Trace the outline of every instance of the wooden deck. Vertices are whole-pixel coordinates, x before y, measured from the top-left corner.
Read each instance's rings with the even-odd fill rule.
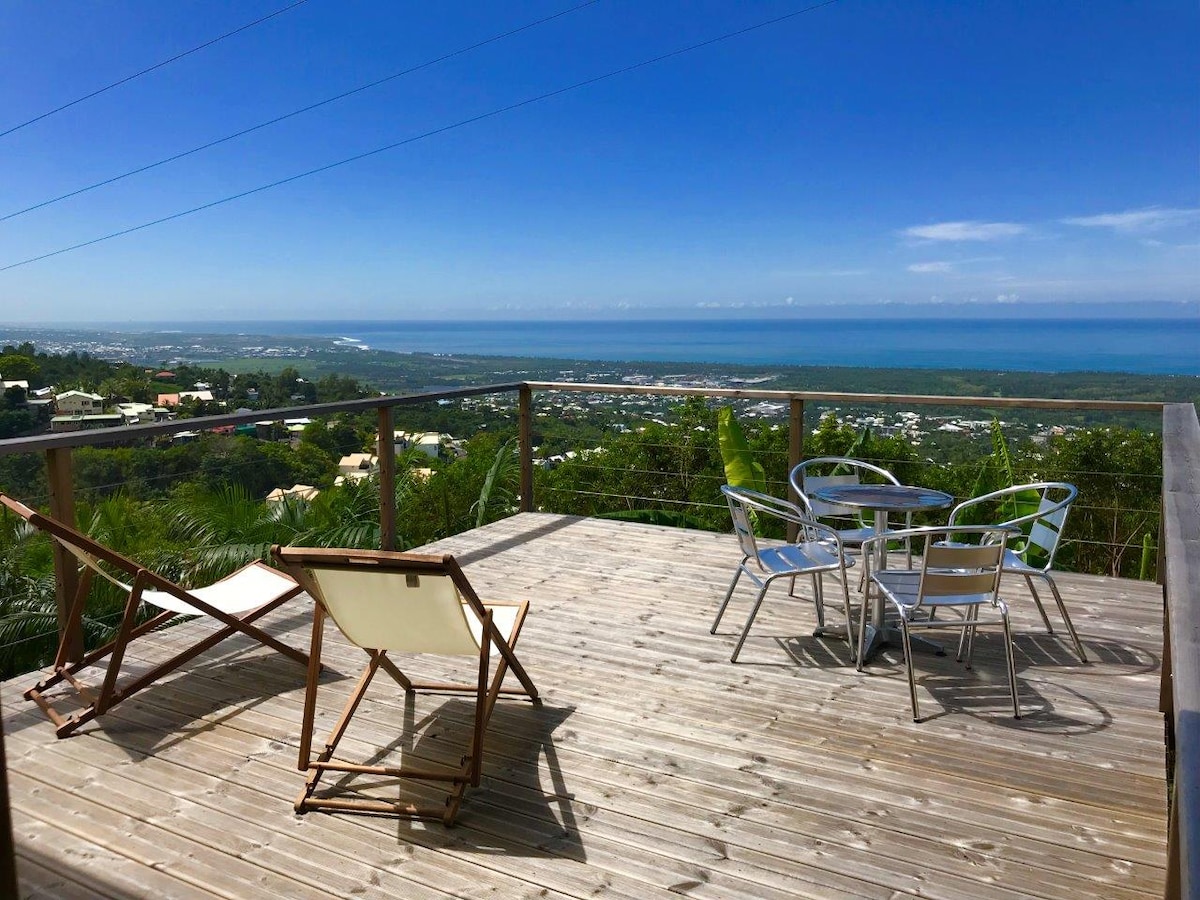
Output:
[[[923,724],[910,721],[902,659],[892,650],[859,676],[843,643],[812,639],[813,608],[773,591],[736,666],[727,660],[752,592],[742,587],[718,636],[707,631],[738,557],[732,536],[542,514],[524,514],[434,545],[456,554],[484,598],[531,600],[531,614],[517,649],[545,702],[500,700],[489,731],[482,788],[469,792],[455,829],[375,817],[292,813],[303,672],[294,662],[234,638],[64,741],[21,695],[29,676],[1,685],[21,890],[28,897],[544,898],[894,898],[1139,898],[1161,896],[1165,859],[1162,717],[1157,711],[1162,619],[1159,587],[1126,580],[1064,575],[1059,582],[1093,662],[1079,665],[1065,640],[1041,633],[1023,585],[1013,582],[1005,593],[1017,608],[1019,681],[1025,718],[1012,720],[997,636],[980,636],[973,672],[946,658],[920,654]],[[410,708],[391,680],[381,679],[365,701],[343,746],[365,757],[386,749],[445,760],[468,731],[468,706],[459,699],[423,696]],[[329,635],[319,731],[329,728],[365,656]],[[306,600],[273,614],[268,630],[303,646],[310,619]],[[153,635],[135,663],[144,664],[205,623],[193,622]],[[416,673],[442,678],[437,661],[425,659]],[[417,724],[415,741],[399,737],[405,718]]]

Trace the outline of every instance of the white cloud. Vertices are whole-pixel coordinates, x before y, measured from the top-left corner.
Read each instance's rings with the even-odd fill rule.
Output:
[[[1028,228],[1022,224],[1002,222],[958,221],[919,226],[913,226],[904,230],[903,234],[907,237],[933,241],[989,241],[1012,237],[1026,233]]]
[[[1200,220],[1200,209],[1150,207],[1142,209],[1080,217],[1070,217],[1060,220],[1065,224],[1086,227],[1106,227],[1120,233],[1142,233],[1190,224]]]
[[[784,277],[812,277],[816,278],[831,277],[854,277],[868,274],[868,270],[864,269],[820,269],[818,270],[778,270],[773,274]]]
[[[920,273],[945,273],[950,272],[954,269],[952,263],[945,261],[933,261],[927,262],[910,264],[907,268],[909,272]]]
[[[1016,303],[1019,299],[1019,295],[1015,293],[1008,294],[1002,293],[996,296],[996,302],[1001,304],[1010,303]]]

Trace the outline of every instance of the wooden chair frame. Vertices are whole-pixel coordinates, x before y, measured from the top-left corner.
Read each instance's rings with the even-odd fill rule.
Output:
[[[307,666],[310,658],[252,624],[301,592],[299,584],[240,617],[217,608],[182,587],[101,544],[73,528],[41,514],[0,493],[0,503],[57,542],[82,551],[81,576],[57,650],[51,673],[23,694],[39,706],[55,726],[58,738],[65,737],[119,703],[233,634],[241,633]],[[192,607],[197,615],[209,615],[225,626],[131,680],[118,685],[118,679],[128,644],[181,614],[166,609],[139,625],[135,624],[137,611],[146,589],[164,592]],[[70,636],[79,629],[95,574],[114,580],[98,566],[102,562],[134,577],[116,638],[85,654],[76,662],[68,662]],[[63,682],[69,683],[86,706],[68,717],[56,710],[46,691]],[[100,662],[110,656],[99,694],[75,677],[78,672]],[[250,567],[266,565],[256,561],[227,577],[231,579]]]
[[[392,814],[407,818],[434,820],[453,826],[468,786],[478,787],[481,782],[484,734],[499,694],[521,694],[539,703],[538,692],[513,650],[528,610],[528,602],[482,602],[453,557],[384,551],[284,547],[274,546],[271,554],[315,600],[309,668],[299,748],[298,769],[307,773],[305,785],[294,804],[295,811],[324,810]],[[386,650],[363,647],[369,659],[321,751],[314,758],[312,744],[325,618],[329,616],[319,583],[305,570],[311,567],[361,571],[368,566],[375,570],[450,577],[462,599],[482,625],[477,677],[472,683],[413,682],[391,661]],[[378,669],[383,669],[409,695],[419,691],[475,694],[475,711],[471,741],[458,770],[407,766],[368,765],[333,761],[333,756]],[[312,796],[326,771],[376,775],[448,784],[449,792],[442,807],[416,805],[409,802]],[[516,608],[516,614],[510,634],[503,635],[493,621],[492,608]],[[503,688],[503,680],[510,668],[520,682],[521,688]],[[493,644],[499,653],[494,673],[489,674]]]

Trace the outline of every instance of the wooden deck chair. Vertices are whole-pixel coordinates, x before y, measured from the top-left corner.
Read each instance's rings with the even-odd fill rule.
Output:
[[[538,701],[537,690],[517,659],[513,650],[527,612],[528,601],[514,603],[482,602],[453,557],[380,551],[276,547],[272,554],[315,600],[308,686],[304,704],[298,768],[308,773],[304,788],[294,804],[297,812],[319,809],[391,814],[418,819],[435,819],[452,826],[467,787],[480,785],[484,733],[499,694],[521,694]],[[418,691],[475,693],[475,713],[471,741],[459,767],[432,767],[368,765],[333,761],[333,755],[374,675],[381,667],[409,694]],[[314,760],[311,747],[324,623],[327,614],[350,642],[364,649],[370,658],[321,752]],[[443,807],[420,806],[401,800],[312,796],[326,770],[446,783],[450,790]],[[414,683],[388,657],[388,652],[469,657],[477,660],[477,676],[471,684]],[[503,689],[502,683],[509,668],[520,681],[521,688]],[[494,659],[496,667],[489,680],[489,667]]]
[[[79,661],[68,663],[67,637],[60,641],[51,674],[28,690],[24,696],[35,701],[56,726],[58,737],[63,737],[234,633],[242,633],[306,665],[309,657],[251,624],[302,591],[293,579],[261,562],[255,561],[208,587],[192,589],[182,587],[110,549],[69,526],[45,516],[0,493],[0,503],[49,536],[79,561],[82,575],[70,607],[65,636],[71,635],[80,625],[93,580],[98,575],[128,594],[116,639],[84,655]],[[117,683],[128,644],[179,615],[209,615],[225,625],[139,676]],[[46,691],[65,681],[72,686],[86,706],[67,717],[56,710]],[[91,666],[106,666],[99,694],[76,677],[76,673]],[[144,601],[162,610],[145,622],[135,625],[139,604]],[[132,576],[131,585],[110,573],[109,569]]]

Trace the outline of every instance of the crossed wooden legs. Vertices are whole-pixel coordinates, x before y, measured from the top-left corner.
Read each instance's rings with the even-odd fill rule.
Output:
[[[65,737],[125,699],[235,633],[240,632],[304,664],[310,662],[307,655],[285,644],[251,624],[301,592],[299,586],[240,618],[213,609],[211,614],[225,623],[224,627],[137,677],[118,686],[117,680],[127,647],[130,642],[160,626],[179,614],[166,609],[140,625],[135,625],[137,610],[146,584],[141,572],[135,578],[118,633],[114,640],[88,653],[76,663],[67,664],[67,643],[60,643],[52,674],[25,691],[24,698],[34,700],[53,723],[59,738]],[[63,716],[44,693],[64,681],[68,682],[87,705],[73,715]],[[71,634],[81,619],[92,580],[92,570],[85,569],[69,615],[69,626],[64,633]],[[99,694],[75,677],[76,673],[110,656]]]
[[[438,820],[448,826],[453,825],[467,787],[477,787],[481,781],[484,732],[500,693],[525,695],[537,702],[538,691],[512,652],[527,610],[527,604],[494,604],[520,607],[510,636],[496,634],[490,608],[483,623],[477,682],[473,684],[413,683],[381,650],[363,648],[370,658],[321,752],[313,759],[312,742],[325,613],[320,603],[314,606],[314,620],[298,764],[299,770],[307,772],[305,785],[294,805],[297,813],[320,809],[397,815],[408,818]],[[382,667],[409,695],[417,691],[474,693],[476,702],[472,738],[458,770],[400,766],[367,765],[332,761],[335,751],[376,672]],[[450,788],[443,806],[420,806],[400,800],[394,801],[313,796],[325,771],[366,774],[444,783]],[[521,688],[503,689],[502,681],[510,667],[521,683]],[[489,684],[489,670],[493,640],[500,654]]]

